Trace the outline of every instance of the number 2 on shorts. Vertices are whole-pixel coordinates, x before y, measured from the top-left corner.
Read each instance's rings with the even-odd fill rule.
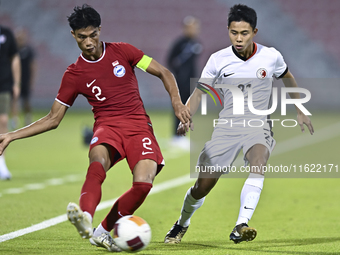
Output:
[[[151,150],[152,152],[152,148],[148,147],[149,146],[150,146],[152,142],[150,138],[146,137],[142,139],[143,145],[144,148],[148,150]]]

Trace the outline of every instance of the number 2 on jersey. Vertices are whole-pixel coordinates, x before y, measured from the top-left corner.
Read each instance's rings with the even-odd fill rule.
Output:
[[[107,98],[105,97],[100,98],[101,94],[101,90],[100,87],[96,86],[95,85],[92,89],[92,93],[96,93],[97,91],[97,94],[95,94],[95,97],[98,99],[96,100],[103,101]]]

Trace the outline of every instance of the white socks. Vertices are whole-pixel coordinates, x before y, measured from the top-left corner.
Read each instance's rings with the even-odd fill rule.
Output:
[[[263,175],[250,173],[247,180],[246,180],[242,190],[241,193],[241,204],[238,219],[236,223],[236,225],[238,225],[242,223],[246,223],[246,225],[251,218],[258,203],[263,186],[264,177]]]
[[[9,179],[11,178],[11,174],[8,169],[6,165],[4,155],[1,155],[0,158],[0,179]]]
[[[238,220],[237,219],[236,225],[243,223],[247,223],[251,218],[258,203],[263,186],[264,176],[262,175],[250,173],[247,179],[244,184],[243,188],[241,192],[241,203]],[[181,212],[181,214],[178,220],[178,224],[184,227],[189,226],[191,217],[198,208],[202,206],[205,199],[205,197],[197,200],[191,196],[191,190],[192,186],[187,192],[185,196],[184,201]]]
[[[105,230],[102,225],[101,222],[96,229],[93,234],[94,237],[98,237],[102,235],[104,233],[109,233],[109,231]]]
[[[86,211],[84,211],[84,214],[87,216],[91,223],[92,223],[93,219],[91,214]]]
[[[178,224],[184,227],[185,227],[189,226],[190,222],[190,219],[196,210],[200,207],[201,207],[205,199],[205,197],[202,198],[197,200],[196,199],[192,197],[191,192],[191,187],[190,187],[185,196],[183,206],[181,212],[181,216],[179,217]]]

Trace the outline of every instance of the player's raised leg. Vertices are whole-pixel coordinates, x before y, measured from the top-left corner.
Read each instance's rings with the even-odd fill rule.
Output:
[[[237,220],[236,225],[230,235],[230,240],[234,241],[234,243],[238,243],[244,241],[252,241],[256,237],[257,233],[256,229],[248,226],[248,222],[252,217],[258,203],[263,186],[264,178],[261,167],[266,165],[267,161],[269,157],[269,151],[267,147],[261,144],[255,144],[252,148],[247,151],[246,157],[250,163],[250,168],[253,169],[252,166],[257,166],[258,172],[251,172],[246,180],[242,189],[240,198],[241,202],[238,219]]]
[[[128,215],[132,215],[139,207],[144,201],[150,191],[152,187],[152,183],[156,174],[157,170],[157,163],[154,161],[149,159],[145,159],[139,161],[135,166],[133,172],[133,184],[131,188],[126,192],[116,201],[111,210],[106,217],[96,229],[93,236],[95,238],[104,234],[108,234],[114,227],[116,221],[123,216]]]
[[[199,177],[196,181],[194,186],[189,188],[185,196],[180,216],[173,226],[165,236],[164,243],[180,243],[189,226],[191,218],[195,211],[202,206],[206,196],[215,185],[219,179],[220,175],[213,177],[209,174],[211,176],[207,176],[201,172]]]
[[[106,171],[110,168],[111,162],[110,156],[111,158],[113,148],[107,145],[101,145],[96,146],[92,148],[89,154],[90,161],[90,165],[87,172],[86,179],[83,185],[79,201],[79,206],[74,203],[70,203],[67,208],[67,215],[70,222],[76,227],[78,232],[82,238],[90,238],[93,234],[92,223],[92,219],[94,215],[95,210],[101,199],[101,186],[104,181],[106,177]]]

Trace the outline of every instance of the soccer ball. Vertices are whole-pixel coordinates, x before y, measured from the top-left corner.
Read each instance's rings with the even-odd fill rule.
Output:
[[[137,216],[132,215],[128,215],[121,218],[115,223],[114,228],[114,233],[113,237],[115,242],[118,247],[125,251],[130,252],[135,252],[140,251],[146,248],[150,242],[151,238],[151,229],[147,222],[143,219]]]

